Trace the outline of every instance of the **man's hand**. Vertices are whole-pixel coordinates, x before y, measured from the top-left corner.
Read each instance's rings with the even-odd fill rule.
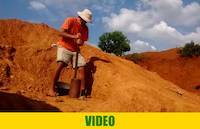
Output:
[[[79,33],[76,35],[76,39],[80,39],[81,37],[81,33]]]
[[[81,34],[79,33],[75,35],[74,33],[74,35],[70,34],[69,34],[67,30],[61,29],[60,34],[59,35],[65,38],[78,39],[82,38],[81,37]]]
[[[75,36],[77,37],[76,42],[79,46],[80,45],[84,43],[83,42],[81,39],[81,34],[79,33]]]
[[[80,38],[76,40],[76,42],[78,45],[82,45],[83,43],[83,42]]]

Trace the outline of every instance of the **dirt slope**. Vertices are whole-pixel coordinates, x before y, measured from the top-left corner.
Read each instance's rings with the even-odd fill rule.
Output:
[[[57,98],[46,97],[45,95],[50,87],[52,76],[56,67],[55,57],[56,59],[56,48],[50,48],[50,44],[58,40],[57,31],[45,25],[39,24],[34,24],[17,20],[0,20],[0,46],[1,55],[0,53],[1,81],[0,79],[1,85],[0,87],[1,91],[6,92],[20,94],[34,100],[44,101],[62,111],[159,111],[200,111],[200,96],[194,95],[163,79],[158,75],[156,73],[150,72],[131,62],[112,55],[106,54],[95,48],[87,45],[81,48],[81,51],[88,62],[87,73],[87,85],[92,86],[92,98],[85,101],[81,101],[76,99],[71,99],[67,96],[55,97]],[[69,82],[73,70],[65,69],[62,74],[62,81]],[[16,100],[15,103],[21,103],[20,101]]]
[[[178,49],[173,49],[169,50],[161,52],[153,52],[143,53],[144,57],[144,59],[139,64],[144,67],[151,71],[156,72],[162,77],[165,79],[170,81],[184,89],[194,92],[198,94],[199,94],[200,82],[200,68],[199,70],[200,62],[200,57],[195,57],[191,58],[181,57],[177,54]]]

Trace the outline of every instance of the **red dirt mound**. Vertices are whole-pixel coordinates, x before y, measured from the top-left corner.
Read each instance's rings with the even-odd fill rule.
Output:
[[[0,62],[2,71],[1,72],[2,76],[0,89],[8,92],[20,93],[22,95],[35,100],[45,101],[47,103],[56,107],[62,111],[159,111],[200,111],[200,97],[188,92],[169,82],[163,79],[155,73],[150,72],[135,64],[122,58],[107,54],[96,48],[86,45],[81,48],[81,52],[88,62],[87,71],[87,78],[86,85],[92,87],[92,98],[83,101],[75,99],[71,99],[67,96],[60,96],[55,98],[47,97],[45,95],[50,87],[51,81],[56,68],[56,48],[51,48],[50,44],[57,41],[58,37],[58,32],[44,24],[34,24],[18,20],[0,20],[0,45],[2,49],[0,49]],[[62,73],[61,81],[69,82],[72,74],[72,70],[66,68]],[[22,102],[17,100],[12,103],[20,103]],[[12,47],[13,51],[9,52]],[[0,105],[2,105],[1,100]]]
[[[193,58],[185,57],[180,57],[178,53],[176,52],[180,49],[172,49],[170,50],[169,50],[161,52],[153,52],[143,53],[143,59],[139,64],[144,67],[151,71],[158,73],[159,75],[165,79],[170,81],[184,89],[194,92],[198,94],[199,94],[200,82],[200,68],[199,70],[200,62],[200,57],[191,57]]]

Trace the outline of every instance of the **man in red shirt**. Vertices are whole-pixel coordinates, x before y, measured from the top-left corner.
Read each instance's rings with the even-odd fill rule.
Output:
[[[79,46],[83,45],[86,40],[87,42],[88,38],[88,28],[86,24],[87,23],[91,23],[92,21],[92,14],[90,10],[86,9],[85,8],[82,12],[78,12],[78,17],[72,17],[66,18],[63,25],[62,25],[60,34],[61,38],[59,42],[58,41],[57,58],[58,66],[55,74],[53,79],[53,83],[49,93],[50,96],[56,96],[56,92],[55,87],[57,81],[58,81],[60,74],[60,73],[65,66],[72,60],[73,68],[75,65],[75,59],[76,51],[79,50]],[[86,64],[84,57],[79,53],[78,57],[79,77],[81,80],[81,95],[85,94],[84,93],[85,87],[85,69],[84,67]]]

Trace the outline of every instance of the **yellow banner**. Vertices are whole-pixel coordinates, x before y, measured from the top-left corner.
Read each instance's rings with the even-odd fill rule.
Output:
[[[94,129],[100,128],[129,129],[166,129],[189,129],[200,128],[200,113],[0,113],[0,129],[57,129],[85,129],[89,128]]]

